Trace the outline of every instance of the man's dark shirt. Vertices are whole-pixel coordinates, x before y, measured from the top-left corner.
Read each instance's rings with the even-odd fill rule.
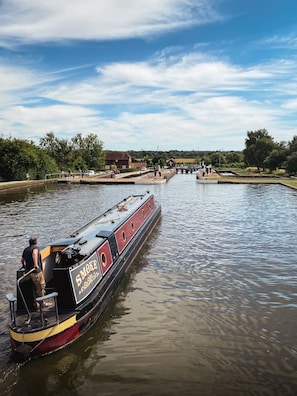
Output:
[[[38,247],[35,245],[31,245],[24,249],[22,257],[24,258],[26,265],[26,272],[27,272],[34,268],[33,254],[32,254],[34,249]]]

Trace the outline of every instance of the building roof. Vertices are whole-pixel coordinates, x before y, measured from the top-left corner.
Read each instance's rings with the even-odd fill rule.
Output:
[[[129,154],[127,152],[115,151],[106,151],[106,160],[129,160],[131,158]]]

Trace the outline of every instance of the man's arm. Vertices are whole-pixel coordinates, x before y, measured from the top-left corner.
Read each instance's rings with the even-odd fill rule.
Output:
[[[38,253],[39,253],[37,248],[35,248],[32,253],[33,260],[34,264],[34,268],[39,268],[38,261]]]

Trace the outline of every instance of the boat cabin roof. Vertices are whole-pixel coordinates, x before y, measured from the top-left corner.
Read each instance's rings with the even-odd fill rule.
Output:
[[[75,247],[79,249],[79,254],[82,256],[88,256],[104,242],[109,236],[113,234],[118,227],[130,217],[132,213],[134,213],[149,196],[148,194],[144,195],[130,196],[115,206],[92,220],[84,226],[74,232],[67,238],[57,240],[52,243],[51,246],[66,246],[70,247],[76,245]],[[139,203],[141,199],[143,202]]]

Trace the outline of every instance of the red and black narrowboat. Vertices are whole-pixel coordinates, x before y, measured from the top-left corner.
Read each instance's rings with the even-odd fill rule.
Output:
[[[9,328],[12,347],[12,353],[14,360],[19,362],[49,354],[62,348],[76,340],[82,335],[93,325],[103,312],[117,287],[161,216],[161,207],[155,200],[153,194],[148,192],[142,195],[131,195],[66,238],[55,241],[40,251],[43,271],[47,287],[47,291],[44,297],[37,298],[39,305],[39,310],[35,312],[33,301],[33,285],[28,275],[22,270],[17,270],[17,289],[16,297],[11,293],[6,295],[10,308],[10,319]]]

